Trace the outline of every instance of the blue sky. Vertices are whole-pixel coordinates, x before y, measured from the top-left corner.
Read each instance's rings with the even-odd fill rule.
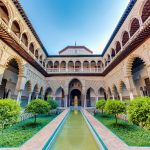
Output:
[[[21,3],[27,15],[36,31],[40,38],[44,46],[47,50],[49,54],[58,54],[58,51],[69,45],[74,45],[76,40],[77,45],[85,45],[95,53],[100,54],[104,48],[110,37],[117,24],[129,2],[129,0],[29,0],[20,0]]]

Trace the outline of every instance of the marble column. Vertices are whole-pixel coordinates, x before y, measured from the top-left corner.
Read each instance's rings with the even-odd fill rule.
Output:
[[[133,93],[134,92],[130,91],[129,90],[130,100],[133,100],[134,98]]]
[[[18,93],[17,97],[17,101],[18,103],[21,99],[22,94],[22,90],[19,90]]]
[[[28,100],[28,105],[30,103],[31,99],[32,93],[29,93]]]
[[[38,99],[39,93],[36,93],[36,99]]]
[[[65,95],[65,105],[66,109],[68,106],[67,105],[68,99],[68,95]]]
[[[112,96],[113,101],[115,98],[113,93]]]
[[[86,96],[84,96],[84,109],[86,106]]]
[[[121,102],[122,100],[122,93],[120,91],[119,95]]]

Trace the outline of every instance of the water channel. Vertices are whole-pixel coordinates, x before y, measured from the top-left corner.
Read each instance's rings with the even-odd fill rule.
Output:
[[[62,129],[58,134],[58,135],[55,140],[50,149],[51,150],[98,150],[100,149],[88,126],[83,116],[80,111],[76,110],[72,110],[74,111],[71,111]]]

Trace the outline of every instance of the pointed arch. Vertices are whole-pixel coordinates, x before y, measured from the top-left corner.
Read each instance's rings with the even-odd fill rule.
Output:
[[[35,52],[35,56],[38,60],[39,58],[39,49],[36,49]]]
[[[121,45],[119,41],[117,41],[116,44],[116,55],[121,49]]]
[[[114,58],[116,54],[114,49],[112,47],[111,52],[111,58],[113,59]]]
[[[25,31],[22,35],[21,40],[23,44],[27,47],[28,47],[28,42],[29,44],[28,40],[28,37]]]
[[[0,17],[8,26],[9,21],[11,17],[10,16],[10,11],[7,6],[8,5],[4,5],[6,4],[4,3],[0,0]]]
[[[32,90],[32,85],[30,80],[28,80],[25,85],[27,85],[28,92],[31,92]]]
[[[112,91],[114,95],[114,98],[119,100],[120,99],[118,89],[116,85],[114,83],[112,86]]]
[[[55,99],[57,102],[59,107],[64,107],[65,105],[65,93],[63,88],[61,87],[59,87],[56,91],[55,95]]]
[[[109,97],[107,98],[112,99],[112,92],[110,87],[109,86],[107,90],[108,96]]]
[[[111,58],[109,54],[107,54],[107,63],[109,64],[111,60]]]
[[[38,94],[39,94],[39,86],[40,85],[36,84],[35,85],[32,92],[31,98],[32,100],[36,99]]]
[[[143,6],[141,18],[142,18],[143,23],[147,20],[150,15],[150,0],[148,0],[144,3],[146,4]]]
[[[41,54],[39,59],[41,64],[43,63],[43,55]]]
[[[129,90],[128,92],[127,87],[124,81],[121,80],[118,85],[118,91],[120,92],[122,96],[122,100],[129,100],[130,99],[129,94]]]
[[[49,94],[52,98],[53,94],[53,91],[51,87],[47,87],[45,91],[44,98],[46,101],[48,97]]]
[[[29,50],[33,55],[34,53],[34,43],[32,41],[29,46]]]
[[[130,36],[132,37],[139,28],[140,27],[139,20],[137,18],[133,18],[131,21],[130,30]]]
[[[99,97],[97,98],[101,99],[105,99],[106,100],[107,99],[106,94],[106,89],[105,91],[104,87],[100,87],[98,90],[98,93]]]
[[[11,29],[18,38],[20,38],[21,34],[21,28],[17,20],[14,20],[12,23]]]
[[[125,31],[123,32],[122,41],[122,46],[123,46],[127,43],[129,39],[129,35],[127,31]]]
[[[25,107],[28,103],[29,95],[31,93],[32,89],[31,81],[29,79],[25,84],[24,88],[22,92],[21,101],[21,107]]]
[[[87,89],[86,94],[86,106],[89,107],[95,107],[96,101],[96,95],[94,89],[91,87]]]

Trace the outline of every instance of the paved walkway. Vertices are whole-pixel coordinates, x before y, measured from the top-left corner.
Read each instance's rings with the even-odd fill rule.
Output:
[[[0,148],[0,150],[42,150],[42,149],[49,139],[63,119],[67,114],[68,113],[68,109],[65,110],[58,116],[42,129],[29,140],[24,144],[21,147],[17,148]]]
[[[143,147],[145,148],[137,147],[131,147],[129,146],[121,140],[115,135],[107,128],[101,123],[90,114],[87,110],[83,110],[83,112],[89,121],[93,126],[99,135],[101,139],[102,139],[106,146],[107,146],[108,150],[150,150],[150,146],[149,148]]]

